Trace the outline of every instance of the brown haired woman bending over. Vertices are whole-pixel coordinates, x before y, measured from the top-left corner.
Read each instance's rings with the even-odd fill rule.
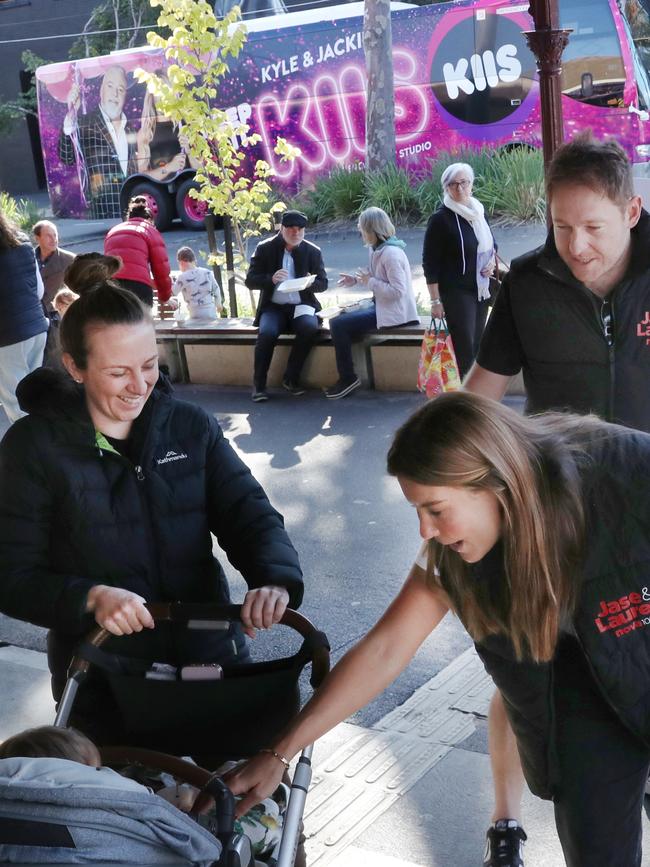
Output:
[[[650,489],[647,483],[650,436],[585,417],[552,415],[524,418],[491,400],[467,393],[447,394],[421,408],[398,432],[388,455],[388,468],[417,512],[424,549],[393,604],[367,636],[345,656],[295,722],[271,747],[287,759],[373,698],[403,670],[422,642],[451,608],[476,642],[477,651],[504,697],[529,786],[536,795],[554,800],[557,826],[567,865],[578,867],[635,867],[641,864],[641,808],[650,759],[650,596]],[[266,752],[230,778],[234,793],[248,793],[238,808],[243,810],[273,789],[282,773],[282,763]]]

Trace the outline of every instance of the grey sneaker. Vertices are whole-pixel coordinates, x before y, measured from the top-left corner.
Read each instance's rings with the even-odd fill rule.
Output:
[[[282,387],[295,397],[300,396],[305,393],[305,389],[299,385],[288,380],[284,379],[282,383]]]
[[[333,386],[331,388],[325,389],[325,396],[329,399],[339,399],[345,397],[353,391],[361,386],[361,382],[357,377],[352,381],[344,382],[340,380]]]
[[[500,819],[488,828],[486,839],[486,845],[483,863],[483,867],[524,867],[523,854],[523,848],[527,835],[515,819]]]
[[[252,393],[252,398],[251,396],[252,401],[257,402],[269,401],[269,396],[265,389],[259,389],[255,388]]]

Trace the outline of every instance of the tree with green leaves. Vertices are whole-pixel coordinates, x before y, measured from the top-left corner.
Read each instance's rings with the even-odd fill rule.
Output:
[[[37,68],[46,62],[31,51],[27,50],[22,53],[21,58],[25,71],[32,74],[31,83],[28,90],[7,101],[0,101],[0,136],[5,135],[12,131],[17,121],[23,119],[29,115],[37,116],[37,107],[36,84],[33,74]]]
[[[273,171],[267,163],[258,159],[251,177],[243,172],[244,149],[260,140],[260,135],[249,135],[249,128],[231,112],[217,107],[219,83],[228,71],[228,61],[238,56],[246,40],[246,28],[239,22],[240,12],[237,6],[219,21],[207,0],[150,0],[152,6],[161,7],[157,23],[172,34],[166,38],[154,32],[147,35],[149,44],[164,51],[167,66],[164,74],[136,70],[135,77],[146,84],[155,101],[157,111],[167,116],[178,126],[181,140],[195,169],[198,188],[191,191],[191,195],[206,204],[209,213],[221,216],[232,226],[235,243],[235,264],[245,260],[245,238],[273,229],[273,213],[284,208],[282,203],[272,203],[269,181]],[[227,262],[231,315],[238,315],[232,262]],[[300,152],[280,139],[275,151],[286,159],[293,159]],[[214,250],[210,262],[221,266],[225,259]]]
[[[82,34],[73,44],[69,52],[70,59],[101,56],[116,50],[135,47],[146,44],[146,34],[149,27],[156,25],[157,14],[148,0],[103,0],[103,2],[96,4],[84,26]]]

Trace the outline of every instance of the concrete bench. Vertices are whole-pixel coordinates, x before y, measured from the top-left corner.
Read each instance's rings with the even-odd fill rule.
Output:
[[[252,381],[253,354],[257,333],[251,317],[219,319],[207,322],[164,320],[155,322],[161,361],[168,364],[173,380],[197,384],[250,386]],[[352,347],[356,372],[366,386],[384,391],[416,390],[417,368],[422,338],[429,317],[422,317],[420,323],[368,333]],[[319,388],[333,384],[337,379],[334,351],[328,326],[324,323],[303,370],[302,381],[306,387]],[[279,337],[268,376],[269,387],[276,387],[280,385],[294,335],[284,334]]]

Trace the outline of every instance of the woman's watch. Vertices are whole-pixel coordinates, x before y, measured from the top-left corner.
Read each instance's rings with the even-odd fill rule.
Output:
[[[435,299],[431,299],[431,304],[432,306],[440,304],[442,304],[440,297]]]

